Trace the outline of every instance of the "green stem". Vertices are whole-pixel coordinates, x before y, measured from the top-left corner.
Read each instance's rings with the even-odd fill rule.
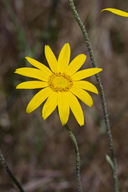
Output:
[[[109,121],[107,110],[105,99],[103,88],[99,75],[100,74],[96,74],[96,79],[99,87],[99,91],[101,99],[102,106],[104,118],[106,129],[106,130],[108,137],[110,151],[113,163],[114,163],[113,177],[114,179],[114,186],[115,192],[119,192],[118,180],[117,173],[116,159],[114,153],[112,137],[111,132]],[[73,13],[81,29],[87,46],[91,61],[93,67],[97,67],[95,59],[93,52],[88,36],[87,32],[84,25],[81,20],[74,5],[74,4],[73,0],[68,0],[69,3]]]
[[[69,134],[72,140],[74,146],[76,159],[76,177],[78,189],[78,192],[82,192],[83,191],[82,188],[80,178],[80,159],[78,146],[76,141],[75,137],[67,124],[66,123],[65,127]]]
[[[28,51],[26,44],[25,39],[25,33],[26,25],[25,27],[21,27],[23,26],[21,25],[19,20],[18,20],[17,16],[14,11],[11,7],[10,5],[10,1],[6,0],[2,0],[2,3],[8,14],[14,25],[16,29],[16,35],[18,43],[18,50],[19,48],[21,52],[21,50],[25,52],[24,53],[26,56]]]
[[[10,170],[5,160],[1,151],[0,149],[0,161],[6,171],[15,184],[18,188],[20,192],[25,192],[20,184],[14,176]]]
[[[8,1],[6,0],[2,0],[2,2],[9,16],[13,22],[18,31],[22,30],[21,29],[21,26],[18,19],[17,18],[15,14]]]

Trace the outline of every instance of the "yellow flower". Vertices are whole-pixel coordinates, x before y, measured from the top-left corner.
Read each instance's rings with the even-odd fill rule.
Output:
[[[111,8],[105,8],[107,9],[102,9],[101,12],[105,11],[109,11],[117,15],[125,17],[128,17],[128,12],[125,12],[117,9]]]
[[[15,73],[25,76],[33,78],[38,80],[31,81],[27,81],[19,84],[15,89],[33,89],[42,88],[31,100],[28,105],[26,109],[26,113],[30,113],[38,107],[46,100],[42,110],[42,116],[44,120],[55,110],[58,105],[58,110],[60,118],[62,125],[66,124],[69,118],[70,109],[71,109],[77,121],[81,126],[84,125],[84,117],[82,109],[77,97],[84,102],[88,106],[92,107],[93,101],[91,97],[85,90],[87,90],[99,94],[95,86],[87,81],[83,81],[82,79],[89,77],[101,71],[101,68],[94,68],[86,69],[78,71],[84,63],[86,59],[86,55],[82,54],[79,55],[72,60],[69,65],[70,59],[70,47],[69,43],[66,43],[61,50],[59,56],[57,60],[54,54],[48,45],[45,46],[45,55],[50,68],[50,69],[43,64],[29,57],[26,57],[29,63],[37,68],[33,68],[25,67],[16,69]]]

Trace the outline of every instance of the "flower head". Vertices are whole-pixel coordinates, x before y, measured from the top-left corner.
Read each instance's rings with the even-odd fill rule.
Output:
[[[81,126],[84,125],[84,117],[82,109],[77,97],[81,100],[87,105],[91,107],[93,105],[93,101],[91,97],[85,90],[87,90],[99,94],[95,86],[87,81],[82,80],[93,75],[101,71],[101,68],[94,68],[86,69],[78,71],[84,63],[86,59],[86,55],[82,54],[79,55],[72,60],[69,65],[70,59],[70,47],[69,43],[66,43],[61,50],[58,59],[58,61],[49,46],[45,45],[45,54],[47,61],[49,65],[49,68],[43,64],[29,57],[26,57],[29,63],[37,68],[33,68],[25,67],[16,69],[15,73],[25,76],[33,78],[38,80],[24,82],[17,85],[16,89],[34,89],[41,88],[41,90],[32,98],[27,107],[26,110],[27,113],[31,113],[33,111],[38,107],[46,100],[42,110],[42,116],[45,120],[55,109],[58,105],[58,110],[60,118],[62,125],[66,124],[69,118],[70,109],[71,109],[77,121]]]
[[[102,9],[101,12],[105,11],[109,11],[117,15],[124,17],[128,17],[128,12],[125,12],[118,9],[112,8],[104,8],[106,9]]]

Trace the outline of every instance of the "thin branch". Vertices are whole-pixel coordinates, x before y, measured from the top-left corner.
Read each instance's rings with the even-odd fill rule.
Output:
[[[104,118],[106,129],[107,134],[108,138],[110,151],[113,163],[114,163],[113,177],[114,179],[114,186],[115,192],[119,192],[118,180],[117,173],[116,159],[114,153],[112,137],[111,132],[109,121],[107,110],[105,99],[103,88],[100,77],[99,78],[99,74],[95,74],[96,78],[98,84],[100,96],[101,97],[101,101],[103,112]],[[68,0],[69,3],[72,11],[81,29],[87,46],[91,61],[93,67],[97,67],[97,66],[93,52],[93,50],[90,43],[87,32],[84,25],[81,20],[74,5],[74,4],[73,0]]]
[[[72,140],[74,147],[75,151],[76,163],[76,175],[78,190],[78,192],[82,192],[83,191],[82,188],[80,178],[80,159],[78,146],[76,141],[75,137],[67,124],[66,123],[65,127],[69,134]]]
[[[14,176],[10,170],[7,164],[1,151],[0,149],[0,161],[6,171],[15,184],[18,188],[20,192],[25,192],[20,184]]]

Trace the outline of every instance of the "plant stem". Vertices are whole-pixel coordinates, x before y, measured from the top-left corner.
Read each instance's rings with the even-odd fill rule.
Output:
[[[25,192],[20,184],[14,176],[10,170],[7,164],[1,151],[0,149],[0,161],[6,171],[15,184],[18,188],[20,192]]]
[[[108,138],[110,151],[112,160],[114,164],[113,176],[114,180],[114,186],[115,192],[119,192],[118,180],[117,173],[116,159],[114,153],[112,137],[111,132],[109,121],[107,110],[105,99],[103,88],[99,75],[100,74],[96,74],[96,79],[98,84],[100,96],[101,97],[101,101],[103,112],[104,118],[106,129],[107,134]],[[74,4],[73,0],[68,0],[69,3],[72,11],[81,29],[87,46],[91,61],[93,67],[97,67],[97,66],[93,52],[88,36],[87,32],[84,25],[81,20],[74,5]]]
[[[18,47],[17,48],[21,51],[19,52],[23,51],[25,56],[26,56],[28,52],[28,48],[26,44],[25,34],[26,26],[22,27],[22,26],[19,20],[18,19],[18,18],[14,11],[11,7],[10,5],[10,1],[6,0],[3,0],[1,1],[5,9],[8,14],[8,15],[12,21],[15,27],[16,31],[16,36],[18,44]],[[15,33],[15,30],[14,31]]]
[[[83,191],[82,188],[80,178],[80,159],[78,146],[76,141],[75,137],[67,124],[66,123],[65,127],[69,134],[72,140],[74,146],[76,159],[76,177],[78,189],[78,192],[82,192]]]

